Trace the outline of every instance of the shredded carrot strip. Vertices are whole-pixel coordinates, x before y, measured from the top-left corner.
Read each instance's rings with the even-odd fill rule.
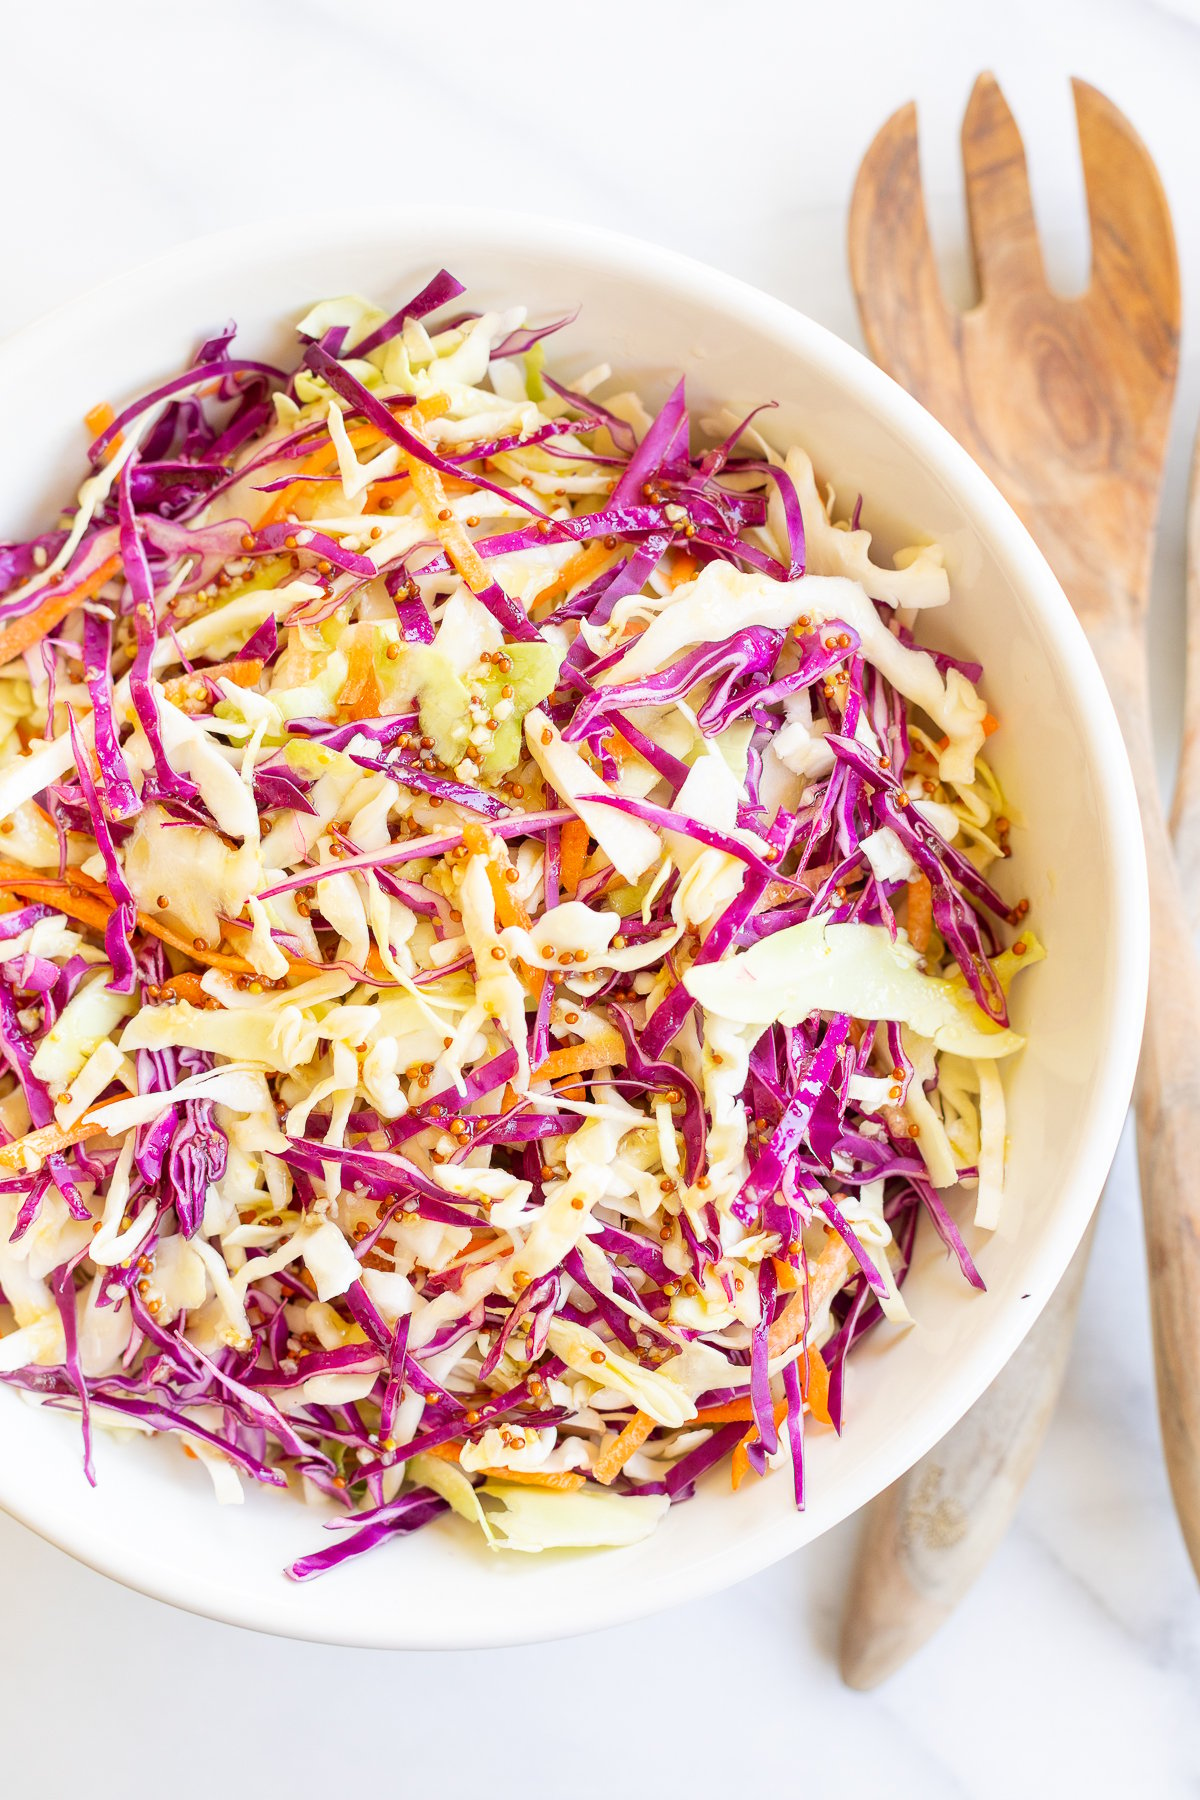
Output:
[[[62,593],[50,596],[30,612],[14,619],[0,631],[0,668],[5,665],[43,639],[72,611],[85,600],[93,596],[121,568],[121,557],[114,553],[74,587]]]
[[[737,1490],[751,1470],[748,1453],[749,1449],[759,1437],[757,1423],[753,1425],[733,1451],[731,1462],[731,1478],[733,1490]],[[773,1412],[774,1420],[777,1427],[782,1423],[787,1413],[787,1402],[781,1401],[774,1404]]]
[[[44,1126],[0,1147],[0,1169],[25,1170],[30,1164],[43,1162],[47,1156],[105,1131],[103,1120],[94,1116],[116,1102],[132,1097],[124,1092],[105,1101],[98,1102],[75,1124],[65,1129],[54,1124]]]
[[[259,520],[257,529],[261,530],[271,524],[282,522],[302,504],[308,505],[311,511],[314,504],[332,495],[338,485],[334,478],[326,482],[298,481],[279,491]]]
[[[907,928],[910,941],[915,949],[922,954],[928,949],[932,930],[932,888],[929,878],[921,872],[907,884]]]
[[[195,971],[186,971],[172,977],[161,986],[160,993],[180,999],[197,1006],[202,1006],[211,998],[202,987],[202,977]]]
[[[404,452],[405,462],[427,523],[437,536],[452,564],[475,594],[484,591],[491,583],[491,577],[463,524],[451,513],[447,518],[447,490],[440,472],[413,454]],[[440,395],[423,400],[407,413],[405,423],[419,436],[420,427],[449,409],[448,397]]]
[[[347,656],[348,660],[347,677],[337,696],[336,703],[339,714],[349,719],[375,718],[381,714],[383,698],[375,665],[375,647],[373,634],[369,629],[365,632],[352,630],[349,635]]]
[[[193,942],[176,933],[149,915],[140,912],[136,915],[138,928],[152,935],[196,961],[210,967],[217,968],[233,973],[256,974],[255,966],[246,959],[236,955],[206,948],[200,949]],[[289,958],[294,963],[299,959]]]
[[[829,1408],[829,1395],[830,1379],[827,1367],[819,1350],[811,1347],[806,1350],[807,1382],[806,1401],[814,1418],[824,1424],[833,1424]]]
[[[483,1471],[487,1477],[501,1481],[559,1491],[572,1492],[577,1491],[584,1485],[585,1477],[577,1472],[560,1471],[516,1470],[501,1468],[493,1468]]]
[[[773,1257],[772,1260],[775,1270],[778,1288],[783,1291],[796,1291],[802,1285],[800,1273],[790,1264],[780,1258]]]
[[[364,512],[379,512],[381,500],[385,498],[392,502],[405,491],[404,484],[410,480],[405,470],[392,477],[372,483],[367,487]]]
[[[94,438],[99,436],[113,424],[115,416],[112,406],[106,402],[100,402],[84,415],[84,423]],[[103,459],[107,464],[123,445],[123,434],[118,433],[106,447]]]
[[[439,472],[411,454],[407,459],[412,481],[428,523],[437,536],[451,562],[474,593],[483,592],[490,584],[491,578],[464,526],[454,515],[443,520],[442,513],[448,511],[447,498]]]
[[[506,877],[512,865],[502,844],[493,841],[484,826],[473,821],[463,827],[463,844],[472,854],[484,856],[499,928],[515,925],[530,929],[531,917]],[[530,967],[523,959],[517,958],[514,966],[521,981],[537,1002],[540,998],[546,977],[545,971]]]
[[[327,486],[331,488],[337,485],[336,479],[321,485],[301,479],[291,482],[273,496],[259,521],[259,529],[284,519],[301,499],[310,500],[324,494]],[[301,459],[296,474],[303,476],[322,473],[337,463],[336,447],[330,442]],[[375,426],[364,424],[348,428],[347,435],[351,445],[357,449],[380,436]]]
[[[565,898],[571,898],[576,894],[581,881],[590,843],[590,831],[582,819],[573,818],[561,827],[561,851],[560,888]]]
[[[735,1422],[750,1421],[754,1417],[751,1402],[748,1395],[744,1398],[699,1409],[693,1424],[698,1427],[706,1427]]]
[[[0,864],[0,881],[6,891],[18,895],[24,900],[43,901],[78,922],[98,930],[104,930],[112,910],[112,901],[105,904],[81,887],[73,894],[70,890],[73,884],[55,878],[41,877],[21,865]]]
[[[116,904],[110,894],[79,871],[73,871],[70,880],[36,874],[19,865],[0,863],[0,886],[31,900],[43,900],[69,917],[94,929],[103,930]],[[150,915],[140,912],[136,915],[138,928],[179,950],[195,961],[233,973],[256,974],[252,964],[239,956],[205,948],[200,949]]]
[[[366,491],[365,512],[379,512],[381,499],[393,501],[407,491],[404,484],[411,484],[411,478],[406,468],[398,471],[396,475],[371,483]],[[443,474],[442,479],[443,491],[448,495],[471,493],[477,491],[477,484],[468,479]],[[437,416],[431,412],[428,416]]]
[[[366,973],[382,983],[391,984],[394,978],[384,962],[377,945],[372,943],[369,948],[367,957],[363,966]]]
[[[628,1461],[647,1440],[656,1427],[656,1421],[640,1409],[625,1426],[617,1437],[597,1458],[591,1472],[593,1479],[603,1485],[610,1485]]]
[[[531,608],[563,598],[573,588],[598,574],[613,554],[601,539],[576,552],[534,597]]]
[[[514,925],[529,929],[531,925],[530,914],[513,890],[513,885],[507,881],[506,868],[513,866],[506,860],[504,867],[494,860],[489,861],[488,872],[499,924],[503,927]]]
[[[536,1082],[554,1082],[566,1076],[608,1066],[624,1065],[626,1059],[625,1046],[619,1035],[615,1031],[603,1037],[554,1050],[533,1072],[531,1079]]]
[[[172,703],[185,712],[191,712],[193,705],[207,705],[207,689],[204,682],[226,679],[243,688],[251,687],[261,674],[264,664],[261,658],[249,658],[238,661],[233,660],[171,678],[163,684],[164,695]]]
[[[699,572],[700,565],[686,551],[677,551],[674,557],[667,578],[672,589],[694,579]]]
[[[519,1097],[511,1083],[506,1082],[501,1099],[500,1110],[502,1115],[510,1112],[519,1104]]]
[[[455,1463],[459,1461],[462,1445],[457,1442],[447,1441],[431,1447],[422,1453],[442,1460]]]
[[[845,1284],[854,1266],[853,1257],[842,1239],[832,1235],[820,1255],[810,1267],[807,1295],[809,1316],[815,1316],[829,1299]],[[768,1335],[768,1353],[771,1358],[781,1355],[801,1336],[806,1327],[806,1295],[803,1288],[793,1295],[783,1311],[771,1326]]]
[[[498,921],[501,927],[518,925],[528,930],[531,924],[530,916],[522,903],[512,891],[512,886],[507,879],[507,870],[512,866],[505,851],[493,840],[484,826],[472,820],[463,826],[463,841],[470,854],[484,856]]]

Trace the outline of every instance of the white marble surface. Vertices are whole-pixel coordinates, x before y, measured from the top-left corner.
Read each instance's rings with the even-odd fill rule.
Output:
[[[1200,316],[1200,7],[1195,0],[1035,0],[721,4],[623,0],[587,8],[529,0],[520,9],[470,0],[419,9],[401,0],[213,0],[202,10],[142,0],[11,8],[5,20],[5,255],[0,328],[17,326],[90,282],[186,237],[261,213],[304,214],[370,192],[500,202],[585,218],[665,241],[744,275],[855,336],[843,261],[844,211],[856,162],[876,125],[903,99],[918,97],[934,219],[955,291],[966,292],[954,132],[974,72],[997,69],[1033,152],[1035,197],[1057,277],[1081,283],[1087,253],[1065,75],[1080,72],[1110,93],[1139,124],[1160,164],[1179,222],[1189,328],[1156,591],[1155,678],[1165,775],[1179,723],[1183,493],[1200,387],[1195,345]],[[549,1648],[419,1659],[270,1642],[179,1614],[115,1588],[1,1517],[0,1721],[5,1790],[114,1797],[161,1787],[186,1800],[233,1780],[250,1791],[265,1778],[409,1794],[555,1795],[802,1793],[835,1779],[920,1798],[1200,1793],[1200,1600],[1170,1507],[1157,1444],[1136,1178],[1128,1141],[1110,1183],[1063,1403],[1009,1539],[951,1626],[882,1692],[864,1699],[840,1688],[832,1658],[855,1524],[730,1593],[631,1628]]]

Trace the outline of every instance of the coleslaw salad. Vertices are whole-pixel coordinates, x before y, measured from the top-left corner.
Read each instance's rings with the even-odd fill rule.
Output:
[[[726,1458],[735,1482],[789,1458],[801,1503],[805,1422],[841,1426],[846,1354],[880,1319],[907,1320],[901,1289],[921,1211],[980,1283],[943,1194],[966,1187],[979,1224],[995,1226],[1002,1204],[1008,981],[1041,953],[986,877],[1007,846],[1005,803],[982,752],[991,727],[974,668],[917,648],[912,628],[950,593],[936,545],[876,564],[868,534],[821,492],[801,448],[778,458],[749,421],[689,421],[681,388],[654,419],[601,368],[565,387],[544,370],[547,336],[517,313],[432,319],[462,292],[444,273],[392,318],[344,298],[307,315],[295,371],[233,357],[231,330],[204,345],[191,370],[95,427],[89,477],[55,531],[6,551],[0,625],[4,889],[0,1024],[4,1052],[0,1371],[85,1420],[175,1433],[231,1500],[245,1478],[335,1501],[345,1534],[291,1571],[307,1577],[453,1508],[499,1549],[632,1542]]]

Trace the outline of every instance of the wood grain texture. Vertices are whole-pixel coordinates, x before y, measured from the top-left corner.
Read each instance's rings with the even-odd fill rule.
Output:
[[[1194,939],[1200,931],[1200,435],[1198,431],[1192,462],[1187,519],[1187,657],[1183,743],[1171,819],[1171,830]]]
[[[1065,300],[1045,286],[1036,244],[1023,146],[1000,90],[991,76],[982,76],[971,97],[962,129],[968,208],[982,299],[968,314],[950,308],[942,293],[924,216],[914,107],[904,107],[884,126],[860,168],[850,215],[849,259],[866,340],[873,356],[948,427],[992,477],[1034,535],[1085,624],[1119,618],[1140,623],[1147,603],[1155,524],[1178,357],[1179,284],[1169,212],[1154,167],[1122,115],[1094,88],[1074,83],[1093,239],[1092,280],[1084,295]]]
[[[840,1663],[844,1680],[855,1689],[871,1689],[896,1671],[943,1624],[986,1565],[1006,1533],[1057,1402],[1073,1335],[1091,1244],[1091,1226],[1058,1288],[1021,1346],[977,1404],[936,1447],[867,1507],[859,1550],[843,1616]]]
[[[976,83],[963,124],[963,152],[971,236],[982,299],[969,314],[948,307],[940,286],[924,215],[914,107],[903,107],[880,131],[860,169],[850,216],[849,260],[864,331],[872,355],[948,426],[1003,491],[1045,553],[1088,632],[1121,719],[1141,806],[1152,888],[1151,998],[1138,1089],[1138,1132],[1163,1439],[1176,1505],[1194,1565],[1200,1574],[1200,1040],[1200,979],[1155,781],[1149,724],[1144,635],[1157,513],[1178,358],[1179,284],[1170,216],[1156,171],[1139,139],[1113,104],[1082,81],[1073,83],[1092,234],[1092,275],[1086,294],[1066,300],[1045,286],[1020,138],[997,83],[987,74]],[[928,1460],[868,1512],[859,1572],[888,1568],[911,1497],[939,1466],[938,1502],[961,1507],[962,1546],[934,1582],[931,1567],[908,1558],[906,1577],[879,1587],[910,1615],[909,1649],[929,1633],[914,1621],[912,1586],[927,1583],[930,1617],[944,1618],[987,1560],[1013,1511],[1052,1409],[1062,1364],[1054,1378],[1040,1380],[1024,1414],[1010,1405],[1008,1384],[993,1386],[959,1428],[963,1443],[988,1442],[993,1481],[951,1490],[970,1462]],[[842,1671],[858,1686],[872,1668],[896,1667],[906,1653],[901,1624],[886,1624],[882,1600],[872,1609],[872,1629],[889,1641],[886,1653],[847,1628]],[[1070,1309],[1070,1293],[1046,1325],[1052,1334]]]

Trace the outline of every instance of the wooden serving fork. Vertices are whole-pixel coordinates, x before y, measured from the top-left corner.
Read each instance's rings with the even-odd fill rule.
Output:
[[[1200,931],[1200,431],[1193,452],[1187,521],[1187,662],[1183,744],[1171,820],[1171,827],[1184,891],[1189,903],[1193,935]]]
[[[1151,738],[1144,634],[1157,515],[1178,357],[1180,293],[1170,215],[1156,170],[1135,131],[1109,100],[1081,80],[1073,83],[1092,234],[1091,285],[1079,298],[1059,298],[1045,282],[1020,136],[994,77],[983,75],[972,93],[961,134],[971,235],[982,300],[966,315],[949,307],[941,291],[922,199],[914,105],[899,110],[880,131],[861,165],[850,214],[849,266],[871,355],[952,430],[1015,507],[1054,569],[1088,634],[1120,719],[1135,778],[1150,869],[1152,925],[1150,1000],[1137,1089],[1137,1121],[1161,1426],[1175,1504],[1193,1562],[1200,1574],[1200,975],[1157,789]],[[1044,1355],[1018,1356],[947,1439],[869,1509],[843,1631],[842,1671],[851,1685],[869,1686],[896,1667],[948,1615],[1006,1530],[1057,1398],[1086,1264],[1087,1240],[1036,1328]]]

